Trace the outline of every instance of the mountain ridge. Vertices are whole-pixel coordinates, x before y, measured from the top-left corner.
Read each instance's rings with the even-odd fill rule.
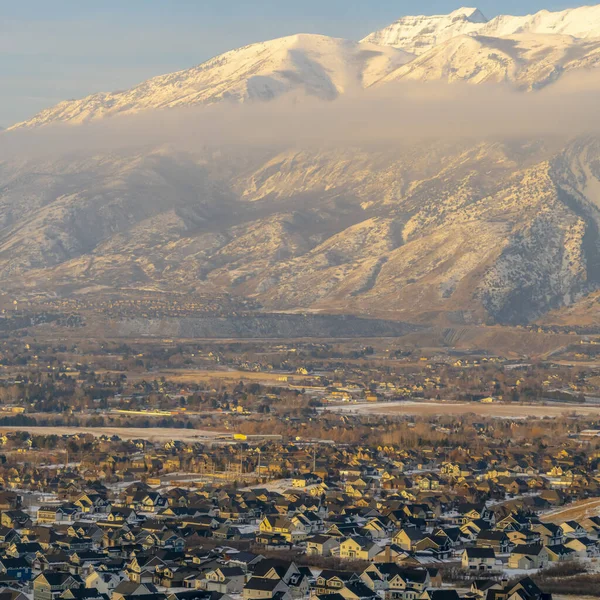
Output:
[[[526,91],[538,90],[553,84],[568,73],[596,68],[600,63],[600,39],[578,40],[568,35],[526,34],[517,34],[500,38],[478,35],[460,35],[440,44],[384,77],[379,84],[401,81],[413,81],[422,82],[441,81],[449,83],[464,82],[473,84],[490,83],[511,83],[518,89]]]
[[[0,281],[5,292],[42,294],[68,288],[70,295],[84,289],[179,291],[219,297],[226,293],[253,301],[267,311],[348,314],[416,323],[527,323],[561,307],[572,305],[600,287],[590,268],[600,240],[592,235],[600,222],[599,198],[590,191],[600,189],[600,142],[583,140],[563,148],[556,142],[425,142],[387,149],[272,150],[261,152],[154,152],[141,156],[100,153],[87,157],[66,156],[28,164],[4,162],[0,167],[2,223],[0,230]]]
[[[343,39],[311,34],[299,34],[252,44],[215,57],[195,67],[169,74],[155,77],[123,92],[95,94],[77,101],[65,101],[40,113],[31,119],[14,125],[9,129],[30,128],[56,122],[79,124],[118,114],[132,114],[141,110],[168,108],[195,105],[207,105],[222,101],[243,102],[272,99],[294,91],[325,100],[332,100],[350,89],[367,87],[402,64],[412,59],[411,55],[400,49],[362,44]]]
[[[600,37],[600,5],[516,17],[504,15],[488,20],[477,8],[460,8],[447,15],[405,17],[357,42],[315,34],[299,34],[253,44],[224,53],[192,68],[154,77],[128,90],[113,93],[103,92],[77,100],[64,101],[39,113],[30,119],[14,125],[8,130],[39,127],[54,123],[80,124],[113,116],[133,114],[141,111],[220,103],[262,102],[292,94],[332,101],[351,91],[374,88],[393,81],[464,81],[475,84],[491,82],[515,85],[519,90],[530,91],[553,84],[568,72],[598,67],[598,41]]]
[[[423,15],[403,17],[381,30],[374,32],[363,38],[361,42],[402,48],[414,54],[419,55],[439,44],[459,35],[467,34],[478,30],[482,24],[488,23],[487,19],[479,9],[462,7],[446,15],[437,15],[427,16]]]
[[[522,16],[500,15],[488,21],[478,9],[470,8],[463,8],[446,15],[404,17],[382,29],[367,36],[361,41],[402,48],[418,55],[427,52],[437,45],[460,35],[480,35],[494,37],[501,37],[519,34],[551,34],[571,35],[578,38],[600,38],[600,4],[573,8],[554,12],[543,10],[536,13]]]

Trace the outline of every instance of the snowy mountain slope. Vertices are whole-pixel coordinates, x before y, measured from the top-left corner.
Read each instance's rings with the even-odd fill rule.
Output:
[[[474,36],[459,36],[439,45],[383,78],[380,84],[403,80],[456,82],[461,81],[477,84],[488,82],[509,82],[524,90],[539,89],[554,82],[566,73],[576,70],[594,68],[600,66],[600,40],[581,40],[565,35],[524,34],[501,38],[478,35]]]
[[[434,80],[452,81],[463,80],[473,83],[509,81],[524,89],[530,90],[552,83],[565,71],[597,66],[597,42],[600,38],[600,5],[551,13],[547,11],[523,17],[500,16],[490,21],[476,8],[461,8],[448,15],[405,17],[381,31],[372,34],[359,43],[324,36],[301,34],[250,45],[218,56],[194,68],[153,78],[129,90],[112,93],[99,93],[80,100],[64,101],[11,128],[30,128],[57,122],[77,124],[119,114],[131,114],[146,110],[212,104],[225,101],[238,103],[269,100],[292,92],[331,101],[350,90],[363,89],[384,82],[403,80],[429,81]]]
[[[80,100],[63,102],[52,108],[43,111],[28,121],[17,124],[13,128],[38,126],[57,121],[76,124],[118,114],[130,114],[148,109],[171,108],[224,101],[241,102],[271,99],[293,91],[331,101],[350,89],[367,87],[414,57],[403,51],[389,47],[377,47],[371,44],[359,44],[346,40],[316,35],[296,35],[244,47],[216,57],[194,68],[153,78],[127,91],[96,94]]]
[[[600,37],[600,5],[579,7],[558,12],[551,12],[544,10],[532,15],[520,16],[502,15],[488,21],[480,11],[474,8],[461,8],[447,15],[404,17],[389,26],[366,37],[362,41],[401,48],[418,55],[428,52],[435,46],[461,35],[477,35],[493,37],[512,36],[518,34],[548,34],[569,35],[574,37],[588,39]]]
[[[519,16],[500,15],[481,27],[478,33],[482,35],[501,36],[530,33],[539,34],[555,34],[568,35],[579,38],[588,39],[600,37],[600,5],[579,7],[557,12],[551,12],[547,10],[543,10],[533,15]]]
[[[363,42],[400,48],[417,55],[423,54],[435,46],[448,40],[458,36],[477,32],[488,22],[484,15],[476,8],[461,8],[447,15],[421,16],[408,16],[400,19],[382,30],[372,33],[362,40]]]

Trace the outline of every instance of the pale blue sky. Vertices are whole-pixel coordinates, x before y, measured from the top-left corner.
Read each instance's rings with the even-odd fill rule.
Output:
[[[303,32],[357,39],[407,14],[437,14],[449,12],[462,5],[477,6],[490,18],[499,14],[526,14],[543,9],[557,10],[580,5],[582,1],[556,0],[487,0],[463,3],[445,0],[96,0],[0,0],[0,125],[10,125],[62,100],[80,97],[96,92],[124,89],[155,75],[190,67],[222,52],[257,41]]]

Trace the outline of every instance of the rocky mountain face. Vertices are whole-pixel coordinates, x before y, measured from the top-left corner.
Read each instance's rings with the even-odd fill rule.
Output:
[[[395,145],[300,147],[291,140],[271,148],[218,145],[180,148],[155,144],[119,149],[53,153],[51,158],[7,159],[0,163],[0,286],[11,293],[44,292],[54,294],[133,290],[177,291],[210,295],[232,294],[252,300],[266,311],[370,316],[374,319],[438,324],[527,323],[562,310],[594,310],[600,286],[600,140],[594,137],[576,140],[549,136],[526,140],[399,140]],[[599,6],[527,17],[500,17],[488,22],[477,9],[462,9],[445,17],[408,17],[359,43],[318,36],[299,35],[250,46],[225,54],[190,70],[159,77],[126,91],[64,102],[15,127],[32,129],[62,121],[75,126],[109,117],[197,104],[262,102],[290,93],[332,102],[345,93],[400,81],[509,82],[517,89],[532,92],[557,81],[564,73],[597,67],[600,54]]]
[[[438,45],[458,36],[470,34],[478,32],[488,21],[484,15],[476,8],[461,8],[447,15],[421,16],[410,16],[404,17],[383,29],[369,35],[362,41],[379,45],[390,46],[404,49],[416,55],[421,55]]]
[[[156,151],[141,156],[102,154],[76,159],[72,156],[41,163],[4,163],[0,169],[3,224],[0,239],[0,283],[5,290],[117,290],[124,288],[236,294],[259,303],[265,310],[356,314],[411,322],[520,323],[533,320],[553,309],[571,304],[599,287],[600,141],[580,140],[564,148],[554,142],[431,142],[391,149],[296,150],[255,152],[250,159],[240,150],[215,154]]]
[[[417,55],[423,54],[440,44],[462,35],[475,35],[487,37],[500,37],[531,34],[565,35],[583,39],[600,38],[600,5],[579,7],[557,12],[543,10],[533,15],[519,16],[501,15],[489,21],[477,8],[461,8],[447,15],[408,17],[404,17],[383,29],[367,36],[363,41],[376,44],[401,48]]]
[[[424,82],[441,81],[450,83],[463,82],[474,84],[489,83],[511,83],[519,90],[534,91],[552,84],[568,73],[581,72],[598,67],[600,63],[600,39],[581,40],[566,35],[515,34],[501,38],[478,35],[464,35],[452,38],[397,69],[379,81],[378,85],[396,81],[415,81]]]

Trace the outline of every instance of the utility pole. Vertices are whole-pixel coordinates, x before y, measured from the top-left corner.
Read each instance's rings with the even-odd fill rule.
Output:
[[[313,468],[312,470],[313,474],[315,473],[316,469],[316,446],[314,446],[313,451]]]

